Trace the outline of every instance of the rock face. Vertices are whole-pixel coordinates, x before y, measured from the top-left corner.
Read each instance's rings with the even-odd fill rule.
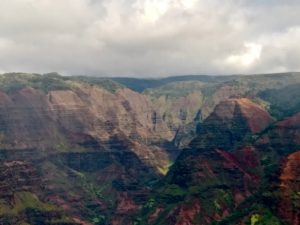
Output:
[[[198,126],[198,137],[193,140],[191,144],[199,148],[204,149],[213,149],[217,147],[222,149],[229,150],[233,148],[238,144],[244,141],[248,134],[256,134],[260,132],[270,124],[272,120],[269,114],[263,109],[258,105],[254,103],[250,100],[245,98],[239,99],[231,99],[224,101],[217,105],[214,111],[203,123]]]
[[[67,216],[60,208],[60,207],[50,203],[40,195],[43,191],[45,187],[41,175],[32,164],[24,161],[5,161],[1,162],[0,171],[0,224],[22,224],[20,223],[36,224],[44,223],[51,224],[58,224],[54,221],[60,221],[64,224],[76,225],[79,224],[67,218]]]
[[[297,150],[299,145],[300,145],[300,128],[299,124],[300,118],[300,114],[298,113],[294,115],[286,118],[272,125],[266,132],[262,134],[257,143],[260,147],[261,148],[275,149],[281,154],[286,155],[287,153],[291,153]]]
[[[33,189],[35,185],[35,184],[40,182],[40,178],[37,172],[33,166],[25,162],[19,161],[9,161],[7,162],[2,162],[0,169],[1,175],[0,173],[1,179],[1,198],[7,198],[7,200],[11,202],[14,196],[15,191],[16,192],[27,191],[34,191]]]
[[[12,149],[38,148],[46,150],[56,148],[60,151],[76,146],[105,148],[109,149],[113,138],[126,140],[131,149],[143,160],[149,158],[146,163],[156,162],[151,153],[151,148],[147,143],[163,141],[167,141],[172,138],[171,134],[167,128],[161,121],[160,117],[155,111],[149,100],[145,97],[126,89],[118,91],[114,94],[97,87],[83,87],[85,86],[69,90],[51,91],[47,94],[31,88],[22,89],[12,95],[8,95],[4,93],[0,93],[1,113],[1,144],[3,148]],[[159,159],[164,160],[168,165],[168,155],[157,146],[156,151],[160,155]],[[118,145],[117,141],[114,141],[113,145]],[[153,114],[157,116],[153,120]],[[162,160],[159,165],[163,165]]]
[[[282,171],[280,177],[280,188],[281,200],[279,210],[279,212],[283,219],[289,224],[295,225],[300,223],[300,150],[294,153],[289,155],[285,161],[282,167]],[[288,122],[290,121],[285,121]]]
[[[197,200],[195,201],[194,201],[184,205],[182,205],[176,208],[167,219],[170,224],[181,225],[193,225],[194,223],[194,218],[195,218],[197,214],[199,214],[201,210],[201,206],[199,202]],[[178,217],[179,217],[179,219],[175,218]]]
[[[299,223],[299,161],[300,137],[299,112],[296,100],[289,115],[289,109],[274,113],[274,102],[266,99],[276,95],[283,103],[278,89],[297,81],[295,76],[285,78],[274,76],[209,78],[173,78],[181,81],[168,83],[168,78],[163,81],[165,85],[155,89],[148,89],[140,94],[108,79],[79,77],[61,77],[55,74],[41,76],[34,74],[11,74],[0,76],[0,224],[11,225],[17,224],[96,225],[134,225],[158,224],[162,225],[231,224],[279,224],[283,221],[293,225]],[[271,88],[266,97],[258,92]],[[273,115],[285,115],[278,122]],[[176,159],[178,148],[184,148]]]
[[[215,107],[220,104],[220,103],[228,100],[229,99],[239,99],[244,97],[247,96],[247,92],[250,90],[249,87],[245,86],[238,86],[226,84],[222,85],[221,84],[211,96],[209,96],[209,101],[205,101],[203,107],[201,111],[202,111],[203,118],[207,118],[211,113],[215,111]]]
[[[241,99],[230,99],[223,102],[216,106],[214,112],[199,125],[198,130],[198,137],[193,140],[191,144],[191,148],[183,151],[177,159],[165,179],[166,183],[162,185],[161,197],[171,204],[178,202],[177,206],[169,212],[164,224],[209,224],[216,220],[221,220],[233,213],[236,208],[248,198],[258,192],[263,174],[258,151],[252,146],[241,146],[247,138],[260,132],[268,126],[272,121],[268,113],[259,106],[248,99],[243,98]],[[168,208],[158,203],[158,208]],[[161,212],[162,215],[167,212]]]
[[[9,209],[0,207],[7,224],[14,224],[18,221],[27,222],[33,224],[39,214],[43,215],[40,223],[45,224],[49,222],[48,217],[63,221],[60,214],[48,214],[48,206],[61,206],[69,219],[65,224],[88,224],[97,220],[99,224],[107,220],[112,221],[111,214],[119,224],[130,224],[131,218],[138,209],[150,191],[146,183],[157,179],[167,171],[173,155],[165,149],[165,144],[172,140],[173,134],[166,125],[148,97],[137,93],[125,88],[120,88],[114,91],[107,90],[100,85],[92,85],[86,82],[72,81],[62,81],[63,86],[59,88],[51,88],[43,89],[34,87],[37,78],[40,83],[40,77],[32,77],[24,77],[30,80],[30,84],[8,91],[0,91],[0,121],[1,125],[0,136],[0,160],[3,165],[1,193],[10,197],[10,201],[21,198],[20,202],[27,200],[37,203],[33,205],[25,205],[18,214],[18,220],[11,219],[10,210],[14,212],[14,208]],[[43,77],[41,81],[43,88],[50,81]],[[61,78],[49,78],[52,82],[61,82]],[[33,216],[26,216],[27,210]],[[33,208],[39,211],[29,211]],[[40,175],[35,175],[38,170]],[[5,185],[10,182],[10,186]]]
[[[159,209],[165,208],[165,211],[161,210],[156,216],[157,220],[148,224],[154,224],[158,221],[164,221],[160,224],[209,224],[218,221],[222,224],[247,224],[255,220],[262,224],[281,224],[281,220],[293,225],[299,223],[298,195],[299,189],[299,183],[298,152],[289,154],[298,148],[299,130],[297,123],[298,114],[279,122],[272,124],[273,120],[265,110],[248,99],[243,98],[226,100],[217,105],[213,113],[198,127],[198,137],[193,140],[190,148],[183,151],[177,159],[159,189],[156,205],[149,213],[150,216]],[[167,215],[162,219],[162,215]]]

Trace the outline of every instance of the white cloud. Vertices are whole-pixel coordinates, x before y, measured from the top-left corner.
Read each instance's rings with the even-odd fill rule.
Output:
[[[262,49],[262,45],[254,43],[245,43],[244,46],[245,50],[242,53],[238,54],[234,54],[229,56],[226,60],[227,63],[232,64],[235,66],[243,66],[247,67],[250,66],[254,63],[260,59]]]
[[[138,11],[142,17],[143,17],[146,22],[150,21],[151,22],[156,22],[165,14],[169,11],[174,10],[192,10],[198,0],[147,0],[143,0],[141,1],[136,1],[133,7],[138,10]]]
[[[155,76],[181,74],[219,74],[269,72],[300,69],[298,59],[300,55],[298,41],[300,37],[299,33],[300,21],[300,2],[293,0],[280,1],[222,0],[212,0],[208,1],[200,0],[2,0],[0,10],[0,69],[6,71],[45,72],[56,71],[68,74],[115,75]]]

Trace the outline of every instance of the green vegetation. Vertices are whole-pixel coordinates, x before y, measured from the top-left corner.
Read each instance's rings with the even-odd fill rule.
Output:
[[[253,214],[248,217],[250,217],[247,222],[247,225],[281,225],[281,223],[279,219],[273,215],[270,211],[265,209],[266,210],[262,210],[262,212],[258,212]]]
[[[247,225],[281,225],[282,223],[268,208],[262,205],[258,204],[253,204],[255,205],[249,206],[246,208],[240,209],[235,211],[228,217],[220,221],[215,221],[210,225],[234,225],[241,222],[242,221]]]
[[[115,82],[113,79],[98,77],[79,76],[74,76],[76,77],[70,77],[64,78],[69,80],[71,81],[85,84],[98,86],[110,92],[115,92],[119,89],[124,88],[124,86],[119,83]]]
[[[231,122],[224,119],[207,119],[209,114],[220,101],[232,97],[249,97],[270,110],[277,119],[300,111],[299,79],[292,74],[252,76],[229,76],[219,77],[197,76],[179,77],[158,79],[102,78],[78,76],[74,77],[64,77],[54,73],[44,75],[15,73],[0,75],[0,90],[12,95],[24,88],[29,87],[44,93],[56,90],[76,90],[81,87],[99,87],[113,93],[126,86],[147,95],[152,101],[153,107],[158,109],[163,121],[176,135],[172,143],[161,146],[165,148],[186,139],[186,147],[195,134],[197,136],[189,147],[183,151],[169,171],[167,167],[160,166],[159,171],[166,177],[160,178],[152,169],[143,164],[142,149],[138,149],[138,154],[132,153],[137,159],[123,157],[122,153],[135,145],[127,138],[127,133],[118,133],[117,124],[112,134],[120,135],[124,140],[119,149],[111,149],[106,140],[102,142],[102,133],[94,146],[87,149],[85,145],[77,147],[68,142],[78,136],[80,141],[82,133],[95,134],[94,128],[77,127],[71,117],[69,124],[75,125],[75,129],[61,128],[68,136],[58,136],[50,150],[38,147],[37,151],[42,157],[30,156],[28,161],[33,162],[43,178],[31,187],[24,185],[24,189],[11,194],[11,199],[0,198],[0,218],[7,217],[12,224],[19,224],[19,218],[28,216],[33,218],[43,214],[62,211],[59,207],[45,202],[45,199],[61,202],[61,208],[67,208],[73,217],[77,212],[84,220],[96,225],[104,225],[110,223],[116,212],[120,210],[120,205],[125,205],[124,218],[136,225],[148,225],[150,215],[157,214],[152,225],[166,225],[180,219],[178,211],[189,214],[186,210],[196,202],[195,209],[191,209],[195,225],[218,219],[212,224],[221,225],[233,225],[242,223],[246,225],[277,225],[282,224],[277,216],[276,205],[281,197],[279,188],[280,166],[285,156],[297,148],[288,146],[279,146],[278,142],[271,143],[273,139],[278,140],[278,135],[271,133],[274,127],[270,126],[260,133],[252,135],[242,118],[234,118]],[[8,131],[4,126],[0,132],[0,147],[7,148]],[[293,207],[298,210],[300,196],[298,189],[289,196]],[[4,152],[0,157],[22,158],[24,154],[16,151],[12,154]],[[64,215],[55,217],[51,222],[61,224],[71,219]],[[270,139],[270,143],[263,143],[262,148],[257,142],[263,134]],[[253,147],[255,154],[250,151],[241,156],[240,147]],[[23,225],[43,224],[47,219],[38,222],[22,221]],[[140,211],[131,209],[132,202],[137,205]],[[122,123],[129,118],[119,117],[117,122]],[[217,153],[216,149],[227,150],[228,152]],[[92,153],[88,157],[84,157],[84,153]],[[4,173],[3,179],[11,175]],[[285,150],[283,155],[278,149]],[[195,128],[199,122],[197,134]],[[0,124],[5,123],[0,117]],[[134,129],[130,135],[135,136]],[[221,220],[225,214],[229,216]],[[193,214],[200,207],[200,211]]]
[[[53,74],[49,74],[42,76],[38,74],[29,74],[15,73],[12,73],[8,74],[0,75],[0,90],[10,94],[18,91],[26,87],[32,87],[32,88],[40,90],[46,93],[52,90],[63,90],[68,89],[70,88],[68,84],[64,82],[64,80],[60,76]]]
[[[106,224],[106,220],[105,216],[101,215],[97,215],[99,216],[93,218],[92,221],[94,225],[105,225]]]
[[[183,82],[178,82],[170,83],[158,88],[154,89],[147,89],[142,93],[151,96],[155,99],[165,95],[167,99],[172,98],[170,99],[175,99],[179,97],[183,97],[187,96],[187,95],[195,92],[201,94],[201,90],[204,86],[203,82],[197,81],[181,81]]]
[[[22,192],[18,192],[14,194],[14,203],[12,207],[10,206],[6,203],[2,201],[2,203],[0,200],[0,215],[17,215],[26,209],[30,208],[32,209],[36,209],[44,211],[50,211],[55,210],[58,208],[50,204],[44,203],[33,193],[29,192],[23,192],[25,191]]]
[[[252,214],[250,218],[251,224],[252,225],[254,225],[261,220],[261,216],[258,214],[253,214],[253,216]]]
[[[60,76],[59,74],[55,73],[50,73],[42,75],[38,74],[13,73],[12,73],[0,75],[0,90],[9,94],[12,94],[26,87],[30,87],[45,92],[43,93],[48,93],[49,91],[60,90],[69,90],[81,84],[92,85],[98,86],[107,90],[107,91],[114,92],[119,89],[123,87],[123,86],[110,79],[106,78],[86,77],[83,76],[73,77]]]
[[[182,188],[175,184],[171,184],[173,185],[166,186],[162,191],[163,194],[168,196],[175,197],[182,197],[186,195],[187,194],[186,190],[182,189]]]
[[[270,89],[260,92],[259,95],[261,98],[270,103],[271,107],[270,108],[270,112],[275,118],[280,119],[284,118],[285,117],[290,116],[300,111],[300,83],[295,83],[297,84],[292,84],[282,88],[278,89]]]
[[[171,185],[166,185],[156,191],[157,195],[155,195],[155,198],[157,202],[162,203],[166,203],[171,204],[175,202],[179,202],[183,200],[185,200],[184,199],[188,193],[187,190],[184,189],[175,184],[169,184]]]
[[[217,76],[197,75],[188,75],[184,76],[177,76],[158,79],[147,79],[131,78],[127,77],[121,78],[122,77],[112,78],[112,79],[119,83],[120,83],[135,91],[140,92],[142,92],[147,89],[159,88],[160,87],[174,82],[191,81],[198,81],[208,83],[217,83],[222,82],[233,79],[234,76]]]

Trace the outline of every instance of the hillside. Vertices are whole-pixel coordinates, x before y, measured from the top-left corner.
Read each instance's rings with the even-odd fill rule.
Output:
[[[183,151],[178,158],[167,175],[153,191],[151,207],[145,207],[141,212],[140,224],[174,224],[178,225],[189,224],[291,224],[298,224],[300,217],[299,199],[298,194],[300,188],[298,179],[299,173],[298,151],[300,147],[300,128],[298,123],[299,114],[274,123],[270,126],[271,121],[266,112],[260,109],[253,117],[239,113],[235,110],[230,110],[233,102],[222,102],[216,108],[212,115],[203,122],[203,129],[192,142],[190,148]],[[259,107],[251,103],[247,107],[247,111],[256,112]],[[239,108],[243,107],[240,101],[244,102],[249,100],[238,100],[233,104],[238,104]],[[251,129],[252,124],[260,124],[259,129]],[[231,104],[227,108],[224,104]],[[224,108],[230,109],[225,112]]]
[[[172,225],[215,224],[297,224],[300,215],[298,193],[300,189],[298,181],[299,174],[298,152],[300,148],[299,97],[300,73],[295,73],[242,76],[185,76],[156,79],[77,77],[67,77],[54,73],[41,75],[36,74],[11,73],[0,75],[0,224],[10,225],[19,224],[94,225],[168,224]]]

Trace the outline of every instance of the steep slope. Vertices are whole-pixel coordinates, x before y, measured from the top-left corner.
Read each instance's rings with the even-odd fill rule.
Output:
[[[300,113],[295,114],[290,117],[286,118],[285,119],[274,124],[267,130],[263,133],[259,139],[258,139],[256,144],[261,148],[274,149],[278,152],[283,155],[286,155],[298,149],[298,147],[300,144]]]
[[[0,167],[0,224],[25,224],[39,224],[43,223],[50,224],[63,224],[76,225],[76,218],[71,219],[68,214],[63,211],[61,207],[51,203],[41,195],[38,193],[42,193],[45,186],[41,175],[32,164],[24,161],[11,161],[2,163]]]
[[[146,156],[151,157],[151,150],[147,151],[146,142],[157,142],[170,140],[172,136],[165,125],[163,124],[159,115],[146,97],[138,94],[128,89],[120,89],[112,93],[100,87],[87,85],[73,82],[71,88],[67,90],[52,90],[46,93],[40,90],[29,87],[20,88],[12,93],[0,92],[1,118],[1,134],[2,138],[1,143],[2,147],[8,149],[37,148],[46,149],[56,147],[52,144],[60,145],[60,151],[64,150],[61,146],[69,147],[73,145],[84,145],[92,147],[98,143],[97,147],[110,145],[111,138],[127,139],[133,150],[143,160]],[[144,146],[145,153],[140,152],[142,147],[138,146]],[[164,152],[157,147],[157,152]],[[163,160],[168,158],[162,154]]]
[[[287,98],[298,95],[287,95],[280,96],[277,92],[296,84],[299,80],[296,74],[287,74],[252,76],[235,76],[215,77],[197,76],[166,78],[158,81],[156,88],[142,89],[144,93],[138,93],[108,78],[64,77],[54,74],[7,74],[0,77],[0,183],[2,190],[0,198],[0,224],[80,224],[84,225],[97,224],[127,225],[132,224],[252,224],[280,224],[284,220],[288,224],[297,223],[299,218],[297,194],[298,164],[296,151],[300,149],[299,113],[277,122],[266,112],[279,102],[281,107]],[[185,148],[168,173],[168,168],[178,153],[177,147]],[[270,89],[271,93],[261,94]],[[143,85],[143,80],[139,80],[139,85]]]
[[[243,143],[244,139],[251,137],[248,135],[256,134],[260,132],[270,124],[272,120],[268,113],[261,107],[250,100],[245,98],[238,99],[230,99],[222,102],[216,106],[214,111],[203,123],[198,125],[198,137],[192,141],[191,146],[195,147],[199,149],[208,150],[218,148],[230,150],[240,143]]]
[[[143,91],[143,94],[150,96],[153,103],[159,110],[164,120],[170,129],[174,131],[176,135],[173,141],[178,147],[182,148],[187,147],[188,143],[195,137],[195,127],[212,113],[214,109],[220,102],[233,98],[250,98],[267,110],[271,112],[272,115],[278,119],[296,112],[298,105],[297,99],[298,93],[297,88],[300,82],[300,77],[298,73],[287,73],[283,74],[271,74],[244,76],[235,76],[213,77],[197,76],[175,77],[154,80],[160,85],[154,87],[150,86]],[[139,82],[147,86],[148,82],[140,79],[136,85],[139,87]],[[292,104],[285,106],[287,99],[292,99]],[[135,81],[128,86],[135,89]],[[124,81],[125,78],[120,81]],[[126,85],[125,81],[123,84]]]
[[[147,89],[143,93],[150,96],[154,104],[159,110],[169,128],[175,133],[175,137],[173,141],[176,145],[182,148],[186,147],[195,136],[196,126],[209,116],[220,102],[233,98],[248,97],[248,93],[251,89],[245,85],[241,85],[237,82],[223,83],[205,83],[197,81],[185,81],[183,82],[176,82],[168,84],[156,89]]]
[[[197,123],[201,121],[201,115],[198,115],[199,111],[202,106],[204,97],[202,92],[202,88],[204,85],[204,83],[197,81],[182,81],[168,84],[156,89],[147,89],[142,93],[150,97],[153,103],[158,110],[163,120],[167,125],[172,132],[174,136],[173,143],[179,147],[183,147],[187,145],[195,135],[195,128]]]
[[[149,185],[160,177],[167,169],[172,158],[172,154],[165,149],[164,145],[172,140],[172,134],[162,120],[160,115],[147,97],[122,87],[118,87],[114,90],[106,89],[100,85],[74,79],[68,79],[55,75],[47,75],[43,78],[39,75],[9,74],[1,77],[2,83],[0,94],[0,119],[1,123],[0,140],[1,149],[0,154],[1,163],[9,165],[14,162],[20,162],[32,165],[33,169],[40,172],[41,181],[36,180],[33,186],[43,183],[43,188],[34,188],[27,191],[24,198],[33,199],[37,204],[26,206],[18,211],[18,221],[26,222],[36,220],[34,215],[22,215],[23,211],[32,208],[44,212],[44,200],[52,206],[62,206],[69,222],[82,224],[97,221],[112,221],[112,214],[117,224],[130,224],[131,213],[138,208],[149,191]],[[19,207],[19,202],[9,208],[3,208],[3,215],[7,224],[15,224],[15,220],[11,216],[15,211],[14,207]],[[19,184],[22,197],[32,176],[28,174],[23,177],[25,183]],[[50,223],[45,215],[39,223]],[[18,199],[19,190],[15,192],[17,196],[10,199]],[[54,219],[63,221],[58,214]],[[9,178],[4,176],[4,183]]]
[[[296,225],[300,223],[300,151],[298,151],[288,156],[285,162],[282,167],[282,171],[280,177],[280,203],[279,212],[282,218],[290,224]]]
[[[298,114],[269,126],[273,121],[266,111],[248,99],[230,99],[217,105],[214,111],[203,123],[197,138],[191,143],[191,149],[187,149],[182,152],[163,181],[157,188],[153,195],[151,207],[145,208],[141,211],[141,224],[174,224],[179,225],[192,224],[280,224],[284,221],[288,224],[298,224],[299,216],[297,191],[299,192],[298,178],[299,174],[298,153],[292,153],[299,149],[299,137]]]
[[[258,94],[261,98],[268,102],[270,102],[270,111],[272,115],[280,119],[294,114],[300,111],[300,91],[299,93],[300,86],[299,82],[295,82],[294,84],[289,85],[282,88],[270,88],[259,93]],[[288,99],[288,103],[287,105],[287,101]]]

